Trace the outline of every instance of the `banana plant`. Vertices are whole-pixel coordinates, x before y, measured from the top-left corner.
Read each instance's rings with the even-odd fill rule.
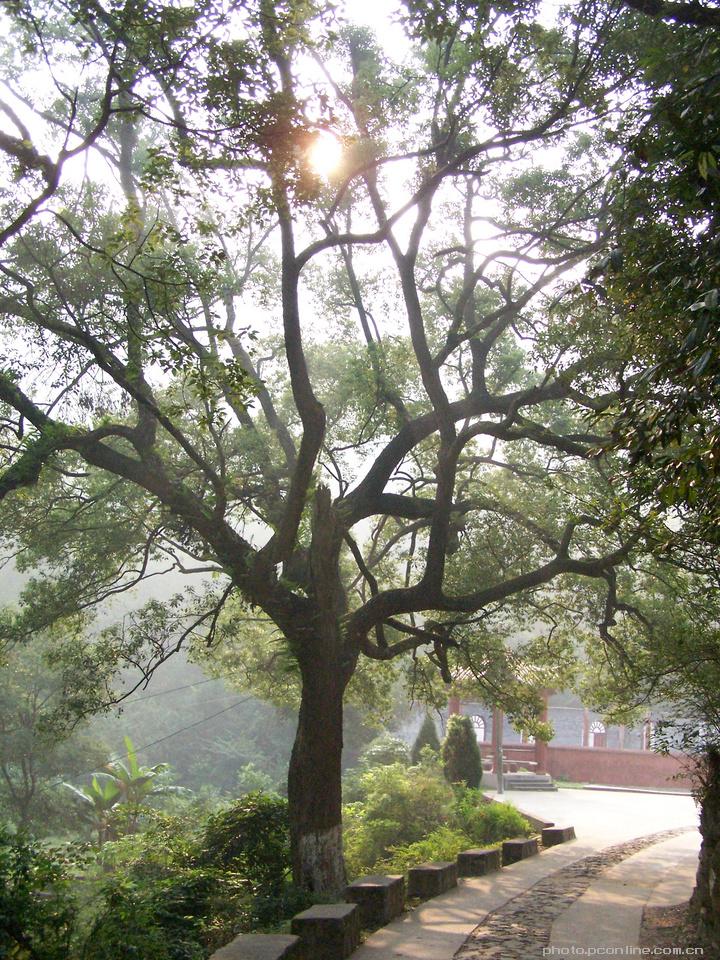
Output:
[[[86,819],[90,820],[97,831],[99,846],[115,836],[111,814],[116,805],[123,804],[127,814],[126,831],[136,833],[143,803],[150,797],[175,793],[186,793],[183,788],[158,783],[157,778],[171,767],[168,763],[161,763],[151,766],[143,766],[138,763],[133,743],[129,737],[125,737],[126,754],[124,760],[115,760],[106,764],[103,771],[94,774],[89,786],[77,788],[67,783],[63,784],[83,803],[82,809]]]
[[[113,831],[111,817],[111,812],[114,806],[120,801],[122,792],[120,785],[116,778],[110,774],[96,773],[92,778],[90,785],[78,788],[68,783],[63,784],[82,804],[81,809],[83,817],[90,821],[97,832],[99,846],[101,849],[106,841],[113,838]]]
[[[158,776],[171,768],[168,763],[159,763],[153,766],[143,766],[138,763],[134,745],[128,736],[123,739],[126,747],[126,762],[119,760],[106,765],[107,774],[115,779],[120,792],[119,802],[126,804],[129,814],[129,832],[136,832],[141,806],[148,797],[180,792],[182,788],[156,783]]]

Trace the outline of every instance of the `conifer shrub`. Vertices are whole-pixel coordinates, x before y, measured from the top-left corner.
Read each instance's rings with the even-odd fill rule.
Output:
[[[470,716],[455,715],[449,717],[445,736],[441,749],[444,776],[451,783],[462,783],[471,788],[479,788],[482,776],[481,756]]]
[[[413,745],[411,753],[411,759],[413,764],[417,764],[421,762],[422,756],[422,751],[424,747],[429,747],[438,753],[440,750],[440,742],[437,733],[435,723],[427,712]]]

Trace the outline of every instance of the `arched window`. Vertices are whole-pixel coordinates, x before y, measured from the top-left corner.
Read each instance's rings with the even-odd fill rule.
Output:
[[[476,738],[479,743],[485,741],[485,721],[483,717],[479,715],[472,715],[471,719],[475,732]]]
[[[591,747],[607,747],[607,736],[606,729],[603,723],[599,721],[592,721],[589,728],[590,742]]]

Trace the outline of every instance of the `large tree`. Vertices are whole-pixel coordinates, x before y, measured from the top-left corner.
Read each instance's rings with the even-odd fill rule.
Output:
[[[594,316],[606,315],[626,340],[636,377],[633,389],[623,394],[612,414],[611,445],[627,452],[617,462],[617,482],[627,503],[642,511],[654,522],[655,564],[645,563],[638,577],[626,581],[621,591],[640,613],[630,625],[620,622],[615,632],[617,646],[600,666],[599,694],[604,707],[635,704],[652,698],[664,702],[673,721],[665,724],[661,742],[679,745],[696,757],[703,840],[693,906],[705,946],[716,951],[720,945],[718,866],[720,859],[720,788],[718,755],[720,711],[717,670],[720,655],[719,615],[720,447],[720,174],[720,76],[716,67],[720,53],[718,8],[700,4],[632,3],[643,14],[665,23],[643,54],[643,82],[652,95],[639,99],[626,113],[617,138],[623,154],[615,174],[618,186],[609,215],[616,248],[604,264],[603,275],[585,289]]]
[[[562,279],[577,277],[607,249],[611,134],[622,98],[635,91],[635,53],[623,30],[634,15],[602,2],[579,4],[548,27],[531,3],[407,8],[408,51],[393,58],[364,30],[341,26],[332,9],[301,2],[93,3],[26,0],[9,5],[13,33],[5,112],[18,131],[4,148],[18,185],[5,199],[9,223],[0,269],[3,530],[8,548],[26,569],[41,566],[7,635],[18,642],[45,617],[87,607],[169,567],[209,575],[197,590],[115,630],[118,647],[156,663],[204,628],[211,643],[226,604],[275,625],[283,640],[267,663],[291,662],[300,682],[299,718],[288,783],[296,880],[320,892],[343,888],[340,775],[343,699],[365,660],[382,665],[406,655],[435,666],[447,682],[456,663],[482,680],[500,632],[554,616],[547,586],[568,574],[603,585],[599,632],[607,643],[617,601],[615,571],[642,543],[642,519],[618,500],[598,451],[605,439],[590,419],[610,407],[627,381],[622,345],[563,298]],[[89,164],[27,201],[52,149],[61,160],[74,143],[85,151]],[[327,142],[344,153],[338,170],[324,178],[312,163]],[[548,629],[543,655],[553,658],[553,628]]]

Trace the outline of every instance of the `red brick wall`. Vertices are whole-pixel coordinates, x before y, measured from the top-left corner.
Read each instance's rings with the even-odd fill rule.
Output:
[[[676,774],[684,772],[684,761],[682,757],[672,755],[666,756],[649,751],[623,750],[603,748],[586,748],[555,746],[551,744],[548,748],[548,772],[555,778],[563,778],[575,782],[634,787],[687,788],[693,786],[686,775],[676,780],[672,779]]]

